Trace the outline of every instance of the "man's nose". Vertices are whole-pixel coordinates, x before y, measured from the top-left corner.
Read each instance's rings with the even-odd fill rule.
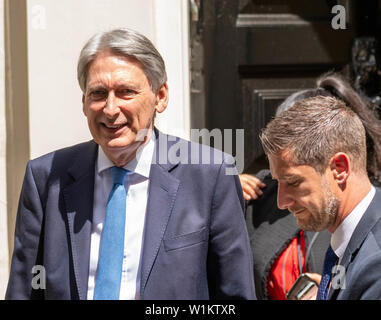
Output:
[[[104,114],[109,118],[113,118],[117,115],[119,114],[120,110],[118,106],[118,100],[114,93],[115,92],[110,91],[107,98],[104,109],[103,110]]]
[[[293,198],[288,191],[287,188],[280,183],[278,183],[277,203],[279,209],[283,210],[286,209],[290,208],[294,203],[295,202]]]

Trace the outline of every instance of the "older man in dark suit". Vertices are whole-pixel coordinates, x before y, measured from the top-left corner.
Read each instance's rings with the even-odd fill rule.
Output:
[[[243,213],[243,200],[237,175],[232,175],[232,158],[216,150],[162,134],[154,128],[155,113],[165,111],[168,101],[168,87],[163,59],[148,39],[133,30],[119,29],[95,35],[83,48],[78,65],[78,78],[83,94],[83,111],[87,118],[93,141],[56,151],[28,163],[20,200],[16,226],[14,251],[6,299],[213,299],[232,298],[255,299],[251,253]],[[36,265],[44,269],[43,282],[35,283],[32,273]],[[201,157],[207,153],[210,160],[208,164],[201,163]]]

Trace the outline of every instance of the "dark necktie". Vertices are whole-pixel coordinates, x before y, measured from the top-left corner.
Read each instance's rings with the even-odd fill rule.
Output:
[[[327,300],[328,296],[329,288],[329,284],[331,280],[332,273],[332,269],[336,263],[338,259],[337,255],[335,253],[331,247],[332,246],[329,246],[326,253],[323,268],[323,272],[322,276],[317,295],[317,300]]]
[[[128,170],[117,167],[111,167],[110,170],[113,180],[113,186],[110,193],[106,209],[106,216],[102,232],[95,288],[94,293],[94,300],[118,300],[120,290],[124,249],[125,218],[126,212],[126,190],[124,186],[124,180]]]

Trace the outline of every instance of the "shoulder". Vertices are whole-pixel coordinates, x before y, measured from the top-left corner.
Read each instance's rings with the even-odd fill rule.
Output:
[[[79,161],[89,161],[89,159],[94,159],[97,149],[97,144],[92,140],[90,141],[81,143],[68,147],[62,148],[41,156],[37,158],[30,160],[27,165],[27,174],[29,170],[33,176],[36,176],[40,180],[46,180],[48,176],[57,175],[64,171],[66,172],[73,164]]]
[[[372,201],[373,203],[374,201],[377,205],[381,205],[381,188],[375,187],[375,195]],[[381,210],[381,207],[380,208]]]
[[[371,213],[370,219],[373,219],[374,221],[373,225],[370,231],[370,235],[374,236],[372,237],[373,240],[377,246],[380,251],[381,251],[381,190],[378,188],[376,188],[376,192],[374,197],[367,210]]]
[[[85,142],[81,143],[71,146],[59,149],[46,154],[31,160],[29,162],[32,167],[37,167],[42,166],[46,167],[46,165],[52,163],[53,161],[64,162],[68,165],[80,156],[86,155],[87,152],[93,151],[97,148],[97,144],[92,140]],[[65,162],[69,160],[69,163]]]
[[[356,251],[354,246],[350,249],[356,257],[355,261],[358,267],[364,266],[364,270],[368,270],[373,263],[381,264],[381,191],[376,189],[376,193],[367,210],[357,226],[352,237],[358,244],[359,251]],[[379,274],[381,276],[381,268]]]
[[[202,144],[191,141],[175,136],[166,134],[159,132],[156,141],[156,146],[158,155],[164,155],[166,156],[165,160],[172,164],[176,163],[198,165],[209,167],[219,167],[224,164],[230,166],[234,165],[235,159],[230,155],[222,151],[204,144]]]
[[[368,232],[365,238],[357,249],[352,252],[351,262],[344,271],[345,277],[345,285],[339,297],[341,299],[381,299],[381,244],[380,240],[381,232],[381,219],[378,218]]]

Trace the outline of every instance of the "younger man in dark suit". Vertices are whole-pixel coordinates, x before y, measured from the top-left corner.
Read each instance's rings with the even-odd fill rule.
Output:
[[[261,135],[262,144],[269,159],[271,174],[278,182],[278,208],[292,211],[300,228],[312,231],[328,230],[332,234],[330,247],[327,251],[322,278],[317,299],[381,299],[381,193],[370,184],[366,168],[366,139],[365,130],[358,116],[341,101],[333,97],[318,96],[299,101],[271,121]]]

